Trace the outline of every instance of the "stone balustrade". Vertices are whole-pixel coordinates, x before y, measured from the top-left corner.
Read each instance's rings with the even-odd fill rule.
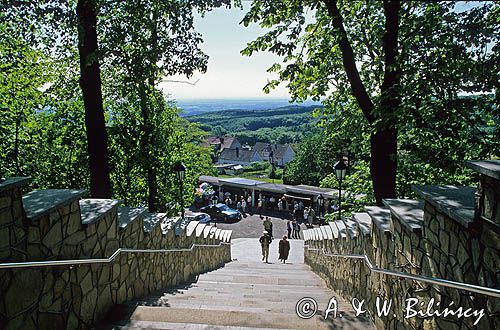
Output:
[[[124,248],[153,250],[163,249],[175,251],[157,252],[123,252],[110,263],[98,263],[69,266],[53,266],[37,268],[14,268],[0,269],[0,329],[86,329],[91,327],[115,305],[139,298],[153,291],[186,282],[199,274],[219,267],[231,260],[230,241],[231,231],[217,231],[211,226],[191,224],[187,233],[185,224],[179,226],[173,221],[167,222],[164,214],[148,214],[144,209],[119,208],[119,200],[80,199],[85,195],[85,191],[67,190],[46,190],[30,192],[22,196],[21,187],[30,181],[25,178],[12,178],[0,184],[0,263],[11,262],[100,258],[108,258],[120,247]],[[196,246],[189,250],[195,243],[212,246]]]
[[[319,253],[316,249],[326,248],[327,253],[366,254],[376,267],[413,274],[493,288],[500,288],[500,232],[495,221],[499,192],[479,192],[483,215],[478,218],[478,206],[475,202],[476,190],[470,187],[440,186],[419,186],[414,188],[423,201],[399,200],[385,200],[386,207],[366,207],[367,213],[355,214],[354,219],[358,227],[356,242],[348,234],[344,240],[340,235],[325,240],[313,230],[306,230],[304,234],[306,239],[305,260],[328,284],[345,298],[363,300],[378,329],[500,329],[500,299],[467,291],[371,272],[359,259],[332,257]],[[406,318],[403,312],[407,298],[417,298],[425,310],[432,298],[442,306],[431,309],[441,311],[448,306],[484,312],[484,316],[474,325],[476,318],[458,318],[451,315],[447,317]],[[376,299],[392,301],[393,309],[388,316],[377,316]],[[479,186],[486,190],[485,181],[483,175]],[[373,221],[371,227],[366,225],[367,216]],[[490,203],[487,208],[484,203]],[[350,220],[345,225],[349,227]]]

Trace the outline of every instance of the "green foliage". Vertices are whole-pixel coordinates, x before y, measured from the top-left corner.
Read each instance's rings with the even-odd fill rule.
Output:
[[[104,96],[109,143],[113,198],[124,200],[127,205],[147,205],[148,187],[148,169],[155,169],[158,192],[158,201],[163,211],[168,203],[179,200],[178,183],[171,168],[174,161],[181,160],[187,168],[184,185],[185,201],[190,200],[200,174],[212,174],[210,150],[198,146],[204,134],[197,125],[182,119],[174,103],[166,101],[166,97],[154,85],[166,74],[180,73],[189,75],[195,70],[204,70],[207,56],[197,49],[202,37],[193,28],[193,10],[207,11],[214,6],[225,5],[226,1],[170,2],[149,1],[140,3],[122,2],[100,2],[98,33],[103,46],[101,56]],[[54,0],[41,5],[33,2],[2,3],[0,15],[0,131],[0,175],[32,175],[34,188],[89,188],[88,161],[83,102],[78,84],[79,70],[76,46],[76,21],[74,15],[75,2],[64,3]],[[153,44],[151,37],[155,32],[162,42]],[[144,140],[152,143],[144,148]],[[146,120],[144,109],[148,110]]]
[[[243,20],[243,24],[257,23],[267,31],[264,35],[249,43],[242,53],[247,56],[264,50],[280,56],[284,63],[272,65],[268,71],[277,73],[279,78],[268,83],[264,88],[273,88],[285,82],[294,100],[322,99],[325,106],[320,124],[324,126],[323,136],[328,137],[336,150],[350,150],[357,162],[352,173],[350,187],[355,192],[367,194],[367,202],[371,200],[370,186],[366,181],[371,179],[369,174],[370,146],[368,142],[371,134],[388,123],[394,123],[399,131],[397,192],[400,197],[412,197],[411,184],[471,184],[473,179],[470,171],[463,169],[463,160],[493,158],[500,156],[499,76],[498,27],[500,7],[492,2],[480,3],[463,12],[456,11],[454,2],[430,2],[404,1],[400,12],[399,63],[401,83],[396,90],[401,103],[391,116],[386,114],[372,124],[368,123],[354,98],[344,66],[339,41],[339,33],[332,25],[332,19],[324,3],[320,1],[285,0],[281,1],[255,1]],[[382,46],[385,21],[382,1],[337,1],[362,82],[374,104],[380,104],[380,88],[384,75],[384,56]],[[331,168],[337,157],[331,157],[321,165],[316,154],[330,151],[321,148],[321,138],[315,137],[305,142],[298,152],[296,160],[287,167],[284,179],[294,183],[317,183],[324,178],[322,185],[333,186],[334,181],[322,167]],[[374,115],[381,110],[376,105]],[[464,96],[473,92],[475,96]]]
[[[278,143],[283,144],[300,142],[305,137],[317,131],[316,124],[319,121],[310,114],[315,111],[316,107],[287,106],[275,109],[261,110],[237,110],[213,112],[187,117],[191,122],[199,122],[201,128],[210,134],[219,136],[228,135],[237,137],[240,142],[244,144],[254,145],[257,142]]]

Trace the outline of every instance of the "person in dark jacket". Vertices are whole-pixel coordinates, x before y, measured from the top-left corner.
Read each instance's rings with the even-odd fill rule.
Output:
[[[259,241],[261,245],[262,251],[262,261],[265,261],[267,264],[268,262],[269,250],[269,247],[272,241],[272,239],[268,233],[267,231],[264,231],[262,236],[259,239]]]
[[[287,236],[285,235],[279,243],[279,260],[285,263],[288,257],[290,248],[290,244],[288,240],[287,241]]]
[[[292,225],[291,221],[288,221],[287,223],[287,227],[288,239],[289,239],[293,238],[291,237],[292,229]]]

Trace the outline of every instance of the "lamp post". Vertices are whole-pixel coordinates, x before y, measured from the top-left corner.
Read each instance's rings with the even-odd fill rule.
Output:
[[[269,161],[271,165],[271,171],[270,175],[272,180],[273,185],[274,184],[275,170],[274,157],[273,152],[271,148],[271,146],[269,146],[270,150],[269,157]]]
[[[342,183],[346,175],[348,169],[345,163],[341,157],[339,161],[335,164],[333,168],[334,168],[336,177],[339,182],[339,206],[338,204],[339,210],[339,219],[341,219],[341,201]]]
[[[322,194],[321,194],[317,197],[318,209],[318,217],[321,217],[321,215],[323,208],[324,198]]]
[[[184,165],[179,161],[177,162],[176,162],[173,168],[173,170],[176,174],[177,179],[179,183],[180,192],[181,212],[181,218],[184,219],[184,211],[183,190],[183,182],[185,175],[185,171],[186,169]]]

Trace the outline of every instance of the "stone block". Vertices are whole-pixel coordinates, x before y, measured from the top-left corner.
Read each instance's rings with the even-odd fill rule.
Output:
[[[54,247],[59,244],[62,240],[62,226],[61,222],[55,222],[44,237],[42,239],[43,244],[50,248]]]
[[[10,224],[14,222],[14,218],[13,217],[10,209],[3,209],[5,210],[0,210],[0,225],[6,225]]]
[[[15,272],[11,282],[5,293],[4,299],[7,302],[5,306],[5,316],[9,318],[12,317],[20,312],[25,310],[37,302],[39,296],[43,289],[43,281],[42,270],[23,269]]]
[[[80,316],[82,320],[86,323],[90,323],[94,320],[94,316],[95,308],[97,304],[98,291],[96,287],[93,287],[88,293],[84,294],[81,305],[80,312]]]
[[[78,212],[74,212],[65,217],[66,221],[66,235],[71,235],[81,229],[81,222],[80,215]]]
[[[87,295],[94,287],[92,280],[92,274],[87,268],[87,272],[86,274],[83,278],[80,283],[80,286],[82,290],[83,295]]]
[[[7,249],[9,248],[11,243],[10,240],[10,232],[9,227],[4,227],[6,228],[0,228],[0,249]]]
[[[5,209],[10,208],[11,204],[11,197],[7,195],[0,197],[0,210],[4,210]]]
[[[449,252],[450,249],[449,248],[450,238],[448,233],[444,231],[441,231],[439,235],[439,245],[442,251],[446,253]]]
[[[78,245],[83,242],[86,238],[85,232],[83,230],[79,230],[81,231],[78,231],[65,238],[64,243],[64,244],[73,245]]]

